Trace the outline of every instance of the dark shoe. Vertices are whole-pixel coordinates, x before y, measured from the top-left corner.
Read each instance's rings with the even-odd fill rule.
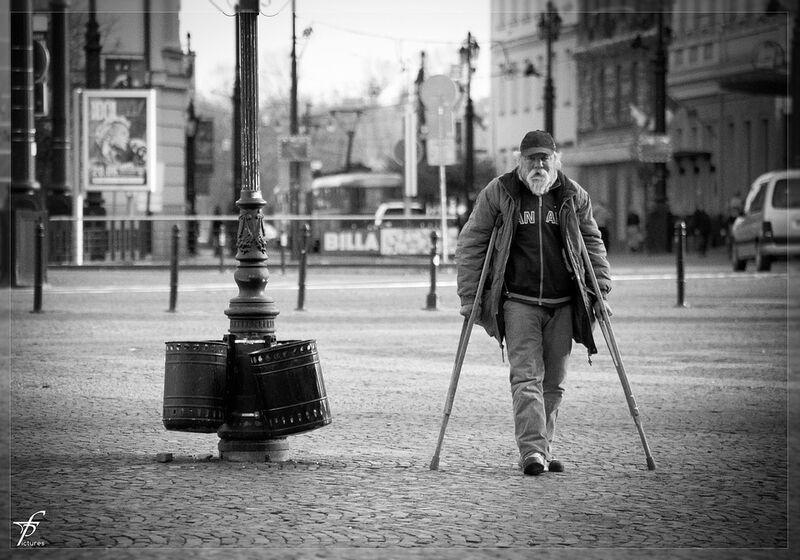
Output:
[[[564,466],[562,462],[558,460],[552,459],[548,464],[548,472],[564,472]]]
[[[535,476],[543,473],[545,469],[545,461],[544,456],[540,453],[536,452],[531,454],[524,459],[522,464],[524,475],[531,475]]]

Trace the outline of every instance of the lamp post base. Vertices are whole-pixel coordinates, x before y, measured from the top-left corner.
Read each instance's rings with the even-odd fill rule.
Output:
[[[230,440],[220,439],[218,446],[220,454],[220,459],[233,462],[283,462],[288,460],[289,456],[289,445],[286,438],[277,438],[279,439],[259,440]]]

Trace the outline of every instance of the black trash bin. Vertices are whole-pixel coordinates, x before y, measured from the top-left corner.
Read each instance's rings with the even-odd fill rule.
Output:
[[[262,417],[272,436],[279,437],[299,433],[322,427],[331,423],[331,415],[322,375],[316,343],[313,339],[301,341],[280,341],[268,348],[249,353],[251,368],[257,384],[262,405]]]
[[[166,342],[166,355],[163,408],[163,423],[168,430],[206,433],[215,432],[224,422],[225,406],[227,343],[219,341]]]

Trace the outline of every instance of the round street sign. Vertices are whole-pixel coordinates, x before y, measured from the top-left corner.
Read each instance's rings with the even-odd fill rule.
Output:
[[[426,79],[422,84],[420,88],[420,96],[425,104],[432,107],[444,105],[452,105],[456,100],[458,96],[458,88],[453,80],[444,75],[435,75]]]
[[[392,156],[395,162],[399,164],[399,165],[403,165],[405,161],[405,141],[401,138],[395,145],[393,149]],[[417,163],[421,163],[423,156],[423,151],[421,143],[417,141]]]

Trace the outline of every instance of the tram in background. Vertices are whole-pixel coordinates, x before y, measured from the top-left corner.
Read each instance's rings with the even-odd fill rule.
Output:
[[[404,181],[402,175],[396,173],[354,172],[318,177],[313,180],[307,203],[311,214],[315,219],[311,221],[311,250],[326,252],[353,252],[370,253],[379,252],[378,230],[386,211],[401,219],[406,205],[402,202],[404,194]],[[409,203],[407,207],[408,213],[414,215],[425,215],[424,207],[416,203]],[[329,215],[330,219],[320,219]]]
[[[312,215],[374,215],[381,203],[394,200],[402,200],[404,187],[403,178],[400,174],[388,173],[356,172],[358,173],[345,173],[319,177],[312,181],[309,205]]]

